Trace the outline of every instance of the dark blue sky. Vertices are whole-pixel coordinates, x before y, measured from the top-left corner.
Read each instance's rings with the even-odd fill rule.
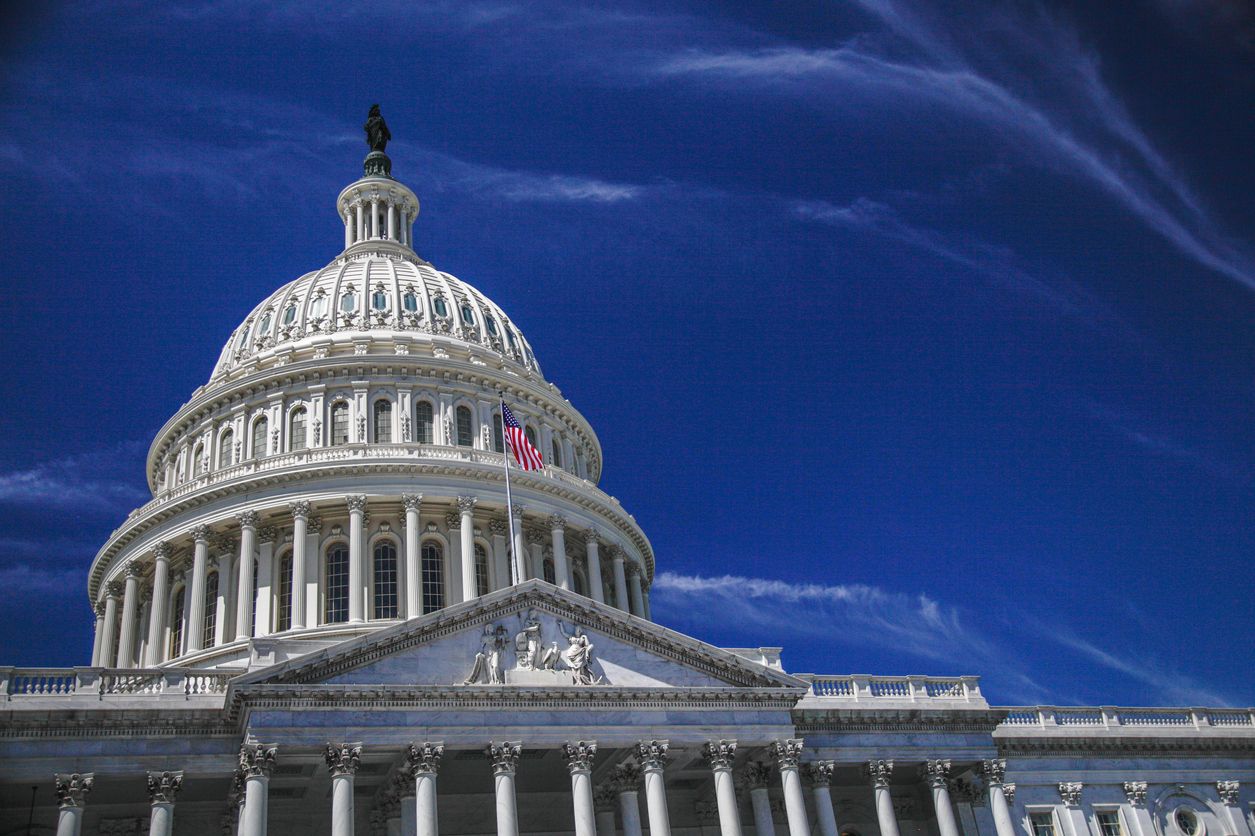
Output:
[[[1238,2],[1195,0],[984,6],[884,0],[718,4],[291,2],[269,8],[225,2],[54,4],[4,21],[0,130],[4,431],[0,437],[0,662],[82,664],[91,652],[85,568],[111,529],[144,498],[143,459],[150,437],[208,375],[226,336],[270,290],[333,259],[343,241],[333,199],[360,171],[365,109],[378,100],[393,132],[394,171],[424,202],[415,238],[422,256],[489,293],[523,327],[548,375],[599,430],[607,464],[602,485],[638,517],[659,556],[653,607],[658,620],[720,645],[781,644],[791,671],[979,674],[996,702],[1255,704],[1255,513],[1255,202],[1255,22]]]

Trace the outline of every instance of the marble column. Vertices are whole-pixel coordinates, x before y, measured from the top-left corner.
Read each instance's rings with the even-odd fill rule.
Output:
[[[330,773],[332,782],[331,793],[332,802],[331,831],[332,836],[354,836],[354,787],[355,775],[360,764],[361,743],[328,744],[324,751],[324,757]]]
[[[476,578],[474,543],[474,529],[473,512],[478,500],[476,496],[459,496],[457,501],[460,515],[460,547],[462,583],[462,601],[468,601],[478,597],[478,589]]]
[[[56,836],[80,836],[82,824],[81,819],[86,797],[91,790],[94,782],[94,773],[57,773],[55,777],[55,793],[59,806]]]
[[[410,619],[422,615],[421,598],[422,580],[420,564],[420,513],[422,501],[422,494],[411,494],[401,496],[405,514],[405,607],[405,618]]]
[[[117,658],[118,603],[122,593],[122,584],[115,580],[106,584],[105,612],[104,617],[105,621],[99,665],[103,667],[115,667]]]
[[[626,612],[630,611],[623,552],[617,547],[613,547],[612,558],[614,578],[615,600],[614,604],[618,608]]]
[[[562,753],[570,773],[573,807],[575,836],[597,836],[593,799],[591,774],[597,747],[596,741],[578,741],[574,743],[567,742],[562,745]]]
[[[197,526],[190,531],[194,541],[191,587],[185,602],[188,624],[185,641],[186,652],[190,653],[203,649],[203,627],[205,618],[206,590],[208,563],[209,530],[207,526]]]
[[[960,836],[949,793],[949,783],[951,764],[949,760],[926,760],[921,766],[921,775],[930,787],[938,828],[940,836]]]
[[[1240,782],[1235,780],[1220,780],[1215,783],[1218,796],[1224,807],[1229,820],[1230,832],[1238,836],[1251,836],[1251,830],[1249,826],[1240,801]]]
[[[775,836],[775,831],[768,786],[771,774],[771,766],[761,761],[757,761],[747,765],[743,774],[746,786],[750,788],[750,798],[756,836]]]
[[[257,591],[254,604],[255,610],[253,618],[253,636],[258,638],[270,635],[272,631],[273,618],[272,609],[274,586],[277,579],[274,575],[274,564],[275,544],[279,537],[278,529],[272,526],[258,528],[257,538],[258,544],[258,557],[256,571],[255,585]]]
[[[117,668],[132,668],[136,666],[135,653],[135,639],[138,620],[139,596],[139,581],[143,571],[136,561],[132,561],[125,569],[125,581],[122,616],[119,635],[119,643],[117,655]]]
[[[401,774],[402,784],[400,791],[401,827],[401,836],[417,836],[417,807],[415,793],[415,783],[413,774],[404,769]]]
[[[362,241],[365,237],[364,213],[361,201],[357,201],[353,206],[355,215],[356,229],[356,241]]]
[[[242,745],[239,755],[239,772],[243,787],[244,798],[239,819],[239,836],[265,836],[267,831],[268,809],[268,780],[276,758],[276,747],[249,740]]]
[[[645,613],[644,608],[643,595],[640,571],[634,569],[629,575],[629,584],[631,607],[631,613],[639,617],[643,618]]]
[[[869,780],[873,788],[875,807],[881,836],[900,836],[890,788],[890,782],[894,765],[892,760],[873,760],[866,763],[863,768],[864,774]]]
[[[508,544],[509,528],[506,520],[494,519],[489,524],[489,530],[492,536],[495,580],[494,589],[505,588],[512,585],[512,580],[508,554]]]
[[[379,203],[377,199],[372,199],[370,206],[370,238],[375,239],[380,238],[379,207]],[[369,289],[364,287],[363,293],[368,293]]]
[[[395,204],[388,202],[387,209],[387,239],[396,241],[397,237],[397,212]]]
[[[618,795],[620,816],[623,827],[623,836],[642,836],[642,827],[640,815],[638,792],[641,775],[640,768],[634,763],[624,763],[616,767],[612,782]]]
[[[584,535],[586,544],[589,594],[595,601],[604,603],[604,596],[600,557],[600,534],[595,528],[588,528]]]
[[[594,789],[594,804],[597,836],[616,836],[616,827],[615,808],[618,796],[616,788],[611,783],[603,783]]]
[[[345,225],[345,237],[344,248],[347,249],[353,244],[353,223],[351,214],[346,210],[343,220]]]
[[[1007,796],[1004,792],[1005,760],[1001,759],[990,759],[982,762],[982,771],[988,787],[990,811],[994,821],[997,836],[1017,836],[1017,832],[1012,820]]]
[[[94,667],[101,665],[102,646],[104,637],[105,629],[106,601],[100,600],[95,603],[93,609],[95,616],[95,629],[93,646],[90,665]]]
[[[306,501],[297,501],[288,505],[293,518],[293,543],[290,600],[290,610],[291,614],[290,629],[297,630],[306,628],[306,602],[305,597],[308,521],[310,514],[310,503]]]
[[[669,744],[666,740],[639,741],[636,748],[636,758],[641,770],[645,788],[647,813],[649,822],[650,836],[670,836],[670,824],[665,791],[664,772]]]
[[[173,828],[174,808],[176,797],[182,786],[184,772],[180,771],[166,771],[162,772],[148,771],[147,776],[147,789],[150,799],[150,815],[149,836],[172,836]]]
[[[254,559],[256,548],[258,513],[250,510],[242,512],[237,516],[240,526],[239,556],[237,561],[236,572],[238,581],[236,587],[236,612],[235,639],[241,639],[252,637],[253,619],[255,602],[253,593],[254,579]]]
[[[838,836],[838,832],[830,790],[831,779],[835,766],[833,760],[815,761],[805,765],[805,772],[810,784],[816,813],[816,820],[821,836]]]
[[[708,741],[703,748],[703,756],[713,773],[715,794],[718,810],[721,836],[741,836],[741,825],[732,772],[737,744],[735,740]]]
[[[436,780],[444,746],[442,742],[425,742],[421,744],[410,744],[407,754],[407,765],[415,781],[416,836],[438,836],[438,822]]]
[[[364,580],[366,576],[364,569],[364,521],[367,500],[363,494],[346,497],[350,518],[348,530],[349,540],[349,570],[348,589],[349,593],[348,620],[351,624],[364,622],[365,593]]]
[[[1158,834],[1147,806],[1148,783],[1144,781],[1123,782],[1122,786],[1129,806],[1132,836],[1154,836]],[[1003,784],[1004,794],[1007,786]]]
[[[515,784],[515,776],[517,763],[522,751],[520,742],[504,742],[499,744],[489,743],[486,753],[492,765],[493,772],[496,820],[498,836],[519,836]]]
[[[790,836],[810,836],[809,824],[799,770],[799,763],[803,747],[803,739],[787,739],[772,742],[771,750],[780,773]],[[881,836],[898,836],[894,833]]]
[[[321,558],[320,549],[322,522],[320,518],[312,514],[308,519],[305,555],[305,588],[303,592],[305,599],[306,627],[316,627],[321,620],[320,602],[320,564]]]
[[[512,558],[514,577],[520,584],[531,577],[527,567],[527,550],[524,537],[523,521],[524,517],[524,506],[516,504],[512,506],[513,528],[513,542],[511,554]]]
[[[152,667],[164,662],[165,636],[170,587],[169,574],[169,561],[171,550],[168,543],[160,542],[153,549],[154,561],[153,596],[146,647],[146,657],[143,662],[144,666]]]
[[[561,514],[552,514],[549,519],[552,543],[556,585],[563,589],[571,590],[570,571],[565,546],[565,538],[566,520]]]

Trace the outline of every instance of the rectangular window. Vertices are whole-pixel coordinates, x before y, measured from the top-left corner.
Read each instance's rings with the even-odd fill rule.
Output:
[[[456,420],[456,431],[457,437],[456,442],[458,446],[471,447],[474,442],[474,436],[472,424],[472,414],[469,408],[460,406],[456,410],[455,414]]]
[[[1107,811],[1099,811],[1097,814],[1097,819],[1101,836],[1125,836],[1118,811],[1112,810]]]
[[[1056,836],[1053,815],[1051,812],[1037,812],[1035,813],[1030,813],[1030,822],[1033,836]]]
[[[348,444],[349,440],[349,416],[347,404],[339,403],[334,406],[332,412],[332,421],[331,442],[332,446]]]
[[[275,626],[277,633],[291,629],[292,577],[292,553],[290,552],[281,558],[279,565],[279,572],[278,587],[276,599],[276,617]]]

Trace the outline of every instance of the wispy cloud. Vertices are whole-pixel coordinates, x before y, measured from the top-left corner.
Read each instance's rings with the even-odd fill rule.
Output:
[[[1194,445],[1179,439],[1177,435],[1162,428],[1153,426],[1151,422],[1127,409],[1122,409],[1087,398],[1081,398],[1080,409],[1088,416],[1116,433],[1127,442],[1154,456],[1170,459],[1197,468],[1218,477],[1245,479],[1250,477],[1249,471],[1236,460],[1226,460],[1208,451],[1202,445]]]
[[[70,509],[74,508],[98,511],[123,512],[148,498],[148,493],[133,481],[122,481],[115,475],[122,470],[119,463],[124,462],[129,466],[137,455],[141,455],[146,446],[139,442],[127,442],[110,449],[66,457],[37,464],[31,467],[0,472],[0,505]]]

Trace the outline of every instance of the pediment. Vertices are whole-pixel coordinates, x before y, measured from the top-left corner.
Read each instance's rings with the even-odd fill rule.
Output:
[[[805,689],[805,683],[784,673],[543,582],[533,580],[247,675],[234,681],[234,686],[311,684],[364,687],[384,687],[551,688],[708,689],[740,688]]]

